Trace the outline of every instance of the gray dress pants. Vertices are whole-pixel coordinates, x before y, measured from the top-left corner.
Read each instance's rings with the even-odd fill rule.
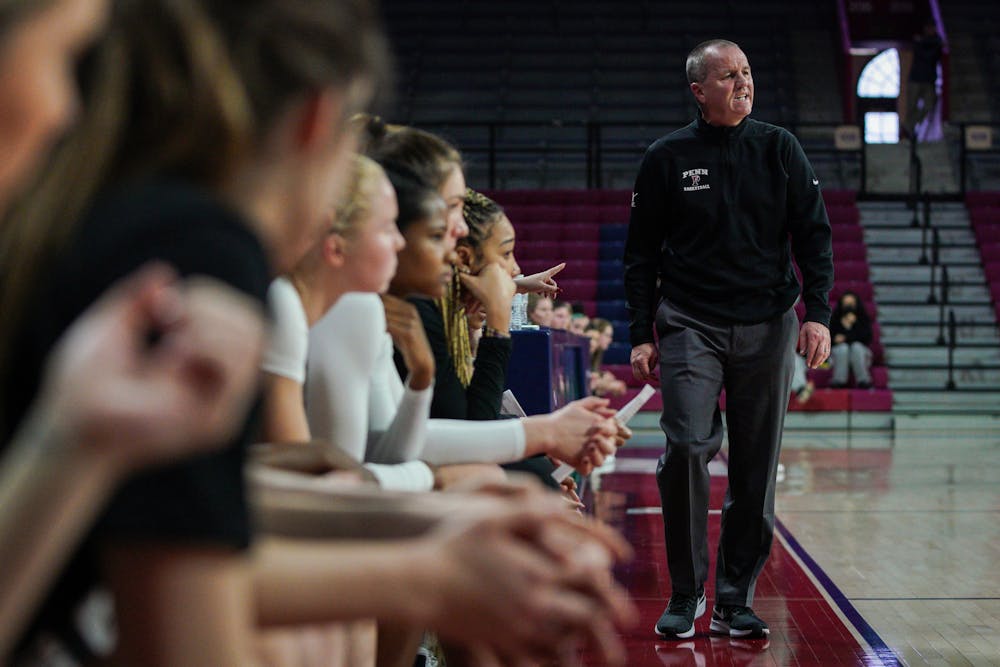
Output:
[[[727,395],[727,422],[729,433],[729,483],[722,512],[722,526],[716,570],[716,604],[751,606],[756,580],[769,554],[773,536],[775,480],[783,425],[790,390],[799,325],[793,308],[772,320],[752,325],[712,323],[684,311],[668,301],[662,301],[655,318],[659,337],[659,368],[663,405],[661,425],[666,437],[666,450],[657,467],[657,481],[661,497],[669,572],[673,591],[692,594],[704,586],[708,575],[707,523],[710,482],[708,463],[720,450],[723,432],[718,400],[723,387]]]

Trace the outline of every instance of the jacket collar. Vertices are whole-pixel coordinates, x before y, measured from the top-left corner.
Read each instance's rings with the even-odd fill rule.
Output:
[[[706,122],[703,116],[699,114],[696,120],[696,131],[701,135],[707,138],[721,141],[741,136],[746,127],[749,116],[744,118],[737,126],[715,126]]]

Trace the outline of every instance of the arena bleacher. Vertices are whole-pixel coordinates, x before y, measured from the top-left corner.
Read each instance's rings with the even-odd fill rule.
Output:
[[[627,395],[615,399],[614,405],[624,404],[637,393],[641,384],[634,377],[629,365],[628,320],[625,308],[622,263],[629,211],[630,191],[620,190],[510,190],[489,192],[503,205],[518,231],[517,253],[523,272],[531,273],[549,268],[556,257],[568,263],[559,278],[563,298],[581,304],[588,316],[608,319],[615,326],[615,341],[603,358],[609,370],[631,387]],[[874,354],[871,389],[829,388],[832,370],[825,368],[808,371],[809,378],[815,382],[817,390],[806,404],[790,400],[789,409],[799,411],[837,411],[884,412],[892,409],[892,397],[877,318],[877,310],[854,193],[847,191],[826,191],[824,195],[833,232],[836,283],[830,297],[832,306],[844,291],[853,291],[862,299],[873,318],[873,339],[871,347]],[[658,395],[647,404],[645,410],[659,412],[662,398]],[[804,310],[799,303],[796,308],[801,320]]]
[[[966,200],[974,232],[981,256],[993,306],[1000,322],[1000,193],[992,192],[968,193]]]

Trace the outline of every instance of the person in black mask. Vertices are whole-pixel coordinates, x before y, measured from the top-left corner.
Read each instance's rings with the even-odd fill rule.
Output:
[[[848,291],[841,296],[831,318],[832,349],[831,354],[831,363],[834,371],[831,387],[843,387],[847,385],[849,372],[853,373],[858,388],[867,388],[871,386],[870,368],[872,360],[870,346],[872,338],[872,330],[870,320],[863,304],[855,293]]]

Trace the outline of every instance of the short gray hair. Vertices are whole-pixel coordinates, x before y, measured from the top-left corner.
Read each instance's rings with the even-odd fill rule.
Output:
[[[686,72],[688,83],[700,83],[704,81],[707,76],[707,53],[712,50],[731,47],[740,48],[739,45],[729,40],[717,38],[705,41],[697,45],[688,55],[686,61]]]

